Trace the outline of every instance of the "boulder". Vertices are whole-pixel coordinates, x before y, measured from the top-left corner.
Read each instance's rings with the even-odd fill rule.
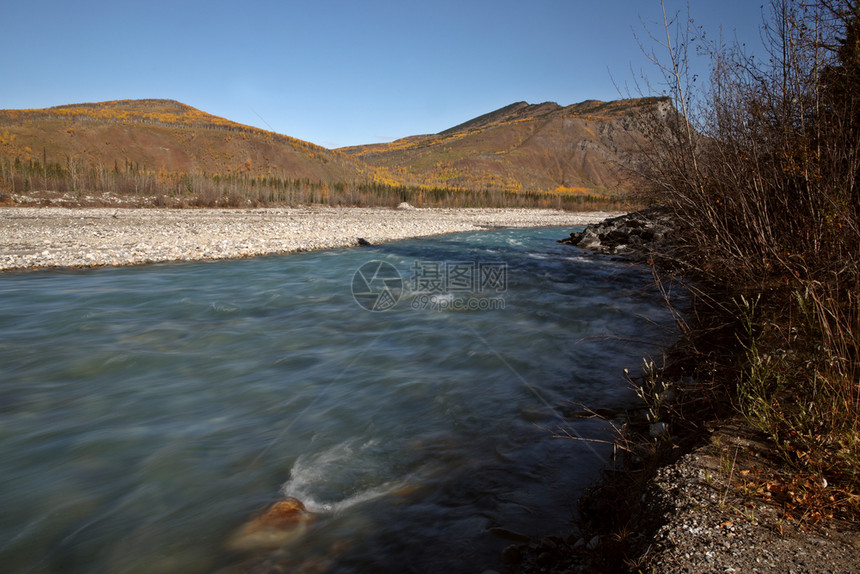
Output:
[[[307,510],[300,500],[290,497],[276,502],[260,515],[247,522],[237,529],[228,539],[226,545],[228,550],[240,552],[248,552],[279,549],[293,542],[302,536],[307,529],[308,525],[315,520],[315,515]]]
[[[653,208],[607,219],[599,223],[589,225],[581,232],[571,233],[569,238],[563,239],[558,242],[601,253],[612,254],[621,254],[634,258],[643,258],[651,252],[664,248],[671,238],[673,227],[671,217],[665,212],[657,208]]]

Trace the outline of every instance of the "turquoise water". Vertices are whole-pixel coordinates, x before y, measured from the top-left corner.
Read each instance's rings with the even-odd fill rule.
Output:
[[[598,475],[610,452],[604,445],[553,437],[557,426],[587,438],[608,438],[606,422],[563,418],[578,407],[621,409],[636,403],[622,376],[622,368],[638,369],[642,357],[672,339],[671,319],[643,269],[581,253],[554,241],[570,230],[530,229],[459,234],[376,246],[230,261],[0,274],[0,564],[9,572],[154,573],[264,570],[264,564],[330,572],[474,572],[501,567],[499,554],[510,542],[490,530],[503,527],[532,537],[570,530],[577,496]],[[277,550],[239,554],[225,549],[225,542],[240,525],[281,496],[298,497],[317,517],[304,533]],[[352,295],[356,271],[371,260],[390,263],[401,279],[397,305],[384,312],[363,310]],[[447,291],[422,281],[446,262],[452,270],[486,267],[492,275],[469,286],[451,275]]]

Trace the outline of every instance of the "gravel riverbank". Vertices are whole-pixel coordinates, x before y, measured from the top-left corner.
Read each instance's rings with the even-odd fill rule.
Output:
[[[804,468],[800,459],[795,467],[788,466],[776,443],[730,407],[727,396],[695,381],[671,383],[672,404],[665,403],[660,415],[672,437],[657,449],[646,417],[641,413],[628,421],[628,428],[639,428],[626,434],[627,448],[641,446],[642,456],[632,456],[633,465],[609,472],[580,503],[585,531],[565,538],[554,536],[507,552],[518,561],[519,571],[530,573],[556,572],[753,573],[860,573],[860,526],[849,510],[856,494],[833,486]],[[672,266],[677,256],[672,242],[675,226],[669,216],[656,210],[646,210],[596,224],[561,241],[590,251],[636,259],[657,260],[665,269]],[[702,360],[684,355],[673,359],[679,364]],[[818,507],[815,501],[830,500],[828,508]],[[845,513],[832,512],[841,506]]]
[[[504,227],[573,226],[600,221],[615,214],[608,212],[575,213],[553,210],[521,209],[436,209],[338,208],[312,206],[299,208],[223,209],[34,208],[26,207],[0,208],[0,270],[135,264],[185,260],[222,259],[343,247],[359,245],[359,238],[372,244],[409,238]]]
[[[642,558],[641,571],[672,574],[725,572],[730,573],[793,573],[848,574],[860,571],[860,542],[857,524],[835,519],[825,519],[800,521],[787,510],[780,486],[792,484],[795,478],[784,470],[776,460],[775,449],[766,438],[751,430],[745,421],[723,421],[710,430],[707,442],[674,463],[660,468],[643,496],[644,511],[659,516],[660,525]]]

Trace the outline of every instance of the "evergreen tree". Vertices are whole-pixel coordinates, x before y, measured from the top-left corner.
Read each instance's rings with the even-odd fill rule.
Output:
[[[823,132],[824,149],[830,151],[829,166],[833,172],[830,177],[843,175],[848,200],[855,210],[860,210],[860,2],[856,0],[841,0],[837,2],[824,2],[825,7],[833,14],[840,33],[837,37],[837,45],[833,47],[837,61],[823,71],[821,79],[824,108],[822,125],[826,128]]]

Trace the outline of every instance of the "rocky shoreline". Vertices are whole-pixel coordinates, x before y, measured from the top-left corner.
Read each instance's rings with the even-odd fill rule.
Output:
[[[671,216],[662,210],[653,208],[612,217],[596,223],[589,224],[583,231],[571,233],[569,238],[561,239],[560,243],[567,244],[599,253],[623,255],[634,260],[644,259],[648,254],[658,251],[665,251],[669,248],[674,228]]]
[[[157,262],[235,258],[372,244],[401,239],[496,228],[583,225],[599,221],[613,214],[606,212],[576,213],[543,209],[418,209],[403,205],[398,209],[311,206],[287,208],[231,209],[38,208],[32,207],[0,207],[0,270],[140,264]]]
[[[629,433],[624,440],[651,443],[639,452],[657,451],[649,458],[636,456],[635,466],[608,470],[604,478],[581,501],[581,532],[565,538],[555,536],[510,549],[516,569],[523,572],[649,572],[674,573],[748,572],[769,573],[839,573],[860,572],[860,524],[827,517],[814,519],[795,516],[780,495],[798,480],[780,461],[773,443],[728,409],[721,409],[722,414],[698,415],[674,421],[660,440],[645,434]],[[667,213],[648,209],[589,225],[586,229],[560,241],[597,253],[618,255],[637,261],[653,261],[655,257],[671,257],[673,226]],[[715,399],[696,385],[676,383],[671,386],[675,404]],[[649,426],[634,415],[629,427]],[[806,486],[826,489],[828,484]]]

